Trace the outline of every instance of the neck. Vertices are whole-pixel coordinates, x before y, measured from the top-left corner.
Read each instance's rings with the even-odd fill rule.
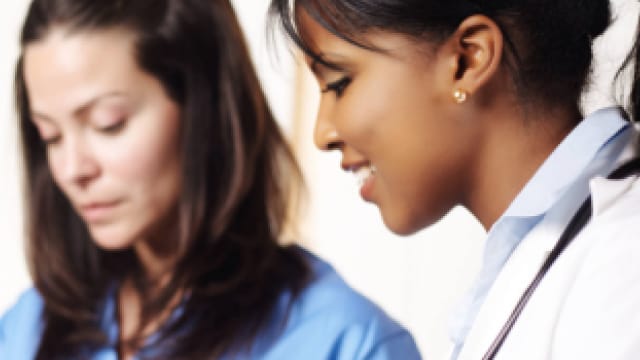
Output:
[[[557,109],[545,112],[534,113],[531,107],[524,111],[520,106],[511,105],[498,107],[481,117],[480,121],[484,121],[489,125],[480,145],[476,163],[470,174],[471,186],[463,204],[471,211],[488,231],[505,211],[522,189],[552,152],[577,124],[581,117],[578,109]]]
[[[138,240],[133,248],[135,252],[144,272],[146,279],[157,286],[161,286],[168,281],[172,274],[179,255],[178,232],[177,224],[174,222],[165,221],[163,226],[158,226],[148,237]]]
[[[143,241],[135,246],[135,251],[139,261],[144,271],[145,277],[153,283],[159,285],[165,282],[169,276],[170,277],[176,261],[175,250],[170,252],[160,251],[155,243],[156,242]]]
[[[154,313],[152,318],[143,319],[143,313],[148,310],[146,302],[161,290],[171,279],[178,256],[178,244],[176,226],[171,227],[164,227],[152,232],[153,236],[143,239],[139,239],[134,246],[134,250],[150,287],[145,294],[140,293],[131,277],[125,279],[121,285],[118,294],[120,334],[120,343],[119,350],[121,358],[126,359],[132,358],[133,354],[137,351],[136,344],[129,343],[136,335],[145,338],[157,330],[160,325],[168,318],[172,310],[179,302],[183,291],[176,292],[166,308],[158,313]]]

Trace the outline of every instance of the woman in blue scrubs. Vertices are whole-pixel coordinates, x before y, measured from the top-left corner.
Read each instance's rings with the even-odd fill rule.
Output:
[[[231,5],[225,0],[135,0],[131,1],[33,0],[24,23],[16,80],[19,123],[26,171],[28,258],[34,284],[0,320],[0,359],[419,359],[419,355],[409,334],[372,303],[348,287],[330,266],[299,247],[278,245],[288,207],[287,196],[300,174],[263,97]]]
[[[630,59],[636,61],[629,109],[610,108],[583,115],[579,103],[591,69],[593,41],[606,31],[611,20],[610,0],[405,0],[272,0],[271,16],[302,51],[322,90],[313,139],[320,150],[336,150],[342,153],[341,167],[362,179],[361,197],[377,206],[387,227],[398,234],[412,234],[440,220],[453,206],[462,205],[472,213],[488,232],[482,271],[451,321],[451,359],[640,359],[640,243],[637,231],[640,220],[640,188],[637,131],[628,119],[640,120],[640,59],[637,41]]]

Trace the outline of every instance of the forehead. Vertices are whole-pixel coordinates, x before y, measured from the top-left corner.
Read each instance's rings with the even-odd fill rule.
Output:
[[[423,39],[418,39],[409,35],[384,30],[370,29],[354,36],[346,35],[350,41],[328,30],[311,16],[306,10],[300,8],[297,12],[297,21],[301,39],[313,53],[323,59],[327,57],[338,58],[342,57],[359,56],[366,58],[379,56],[391,58],[398,60],[412,62],[416,60],[423,60],[432,53],[433,46]]]
[[[122,29],[113,29],[70,32],[63,28],[53,28],[43,39],[27,45],[24,50],[24,76],[32,106],[48,106],[51,102],[61,106],[71,106],[75,103],[81,102],[84,97],[116,87],[134,86],[140,77],[141,73],[134,56],[134,36],[132,32]]]

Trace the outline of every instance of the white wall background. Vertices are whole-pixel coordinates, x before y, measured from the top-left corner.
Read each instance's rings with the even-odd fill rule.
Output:
[[[9,305],[22,290],[28,286],[29,282],[22,249],[23,239],[22,225],[21,194],[19,188],[19,172],[18,165],[16,123],[13,108],[13,77],[14,65],[18,52],[18,33],[26,7],[27,2],[20,0],[0,3],[0,174],[0,314]]]
[[[281,51],[276,61],[267,47],[265,32],[265,16],[268,0],[234,0],[234,4],[246,33],[262,81],[275,112],[287,134],[291,137],[308,181],[309,205],[301,217],[299,228],[301,242],[331,262],[353,286],[371,298],[412,331],[425,357],[432,359],[442,359],[447,350],[447,317],[452,307],[471,281],[479,266],[484,236],[483,230],[465,210],[456,208],[438,224],[414,236],[402,238],[392,235],[383,226],[376,208],[361,201],[352,176],[342,173],[339,167],[339,154],[324,154],[312,148],[311,133],[318,91],[308,72],[285,51]],[[18,160],[12,94],[13,67],[17,52],[18,30],[27,5],[27,0],[13,0],[0,3],[0,124],[0,314],[4,311],[29,284],[23,253]],[[637,19],[639,6],[635,0],[614,0],[619,20],[597,45],[597,67],[592,90],[585,98],[585,109],[589,111],[612,103],[610,91],[613,73],[630,45],[632,30]]]

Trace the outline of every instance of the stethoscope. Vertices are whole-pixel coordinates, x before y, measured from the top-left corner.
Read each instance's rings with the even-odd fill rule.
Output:
[[[582,204],[567,226],[553,249],[530,284],[521,296],[516,306],[482,359],[487,360],[494,359],[524,308],[541,281],[556,260],[576,236],[589,221],[592,213],[591,197],[589,196]],[[635,174],[640,174],[640,158],[635,158],[618,168],[607,177],[613,180],[625,178]]]

